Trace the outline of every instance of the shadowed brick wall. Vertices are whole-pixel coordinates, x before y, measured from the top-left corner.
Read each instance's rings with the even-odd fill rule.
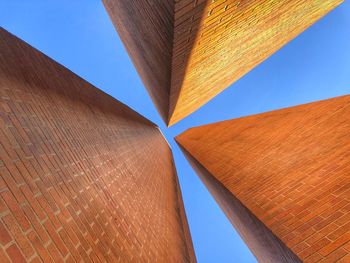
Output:
[[[177,137],[178,142],[215,180],[238,200],[280,240],[294,253],[305,262],[350,262],[350,95],[327,100],[212,124],[190,129]],[[228,196],[225,192],[215,191],[214,196],[220,202]],[[246,239],[248,246],[253,247],[255,240]],[[207,180],[208,188],[213,188],[213,183]],[[238,232],[242,232],[241,227],[237,227]]]
[[[168,116],[169,100],[171,76],[171,66],[174,10],[175,0],[153,0],[149,1],[131,0],[126,1],[102,0],[132,60],[161,116],[166,123]]]
[[[342,2],[342,0],[231,0],[151,0],[145,1],[133,0],[129,1],[111,0],[103,0],[107,10],[145,84],[162,116],[170,126],[193,112],[267,58],[310,26]]]
[[[0,28],[0,262],[78,262],[194,262],[195,259],[171,151],[156,126],[124,105],[94,87],[71,72]]]

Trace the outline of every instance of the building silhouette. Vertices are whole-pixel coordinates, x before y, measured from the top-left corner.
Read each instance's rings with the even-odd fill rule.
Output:
[[[0,262],[69,262],[73,261],[98,262],[196,262],[171,150],[157,127],[152,123],[126,106],[94,87],[65,68],[4,30],[0,29],[0,250]]]
[[[349,262],[350,258],[350,106],[350,95],[303,105],[197,127],[188,130],[176,138],[189,160],[232,223],[260,262]]]
[[[306,1],[292,0],[249,0],[245,1],[237,0],[150,0],[146,1],[132,0],[127,1],[109,0],[102,0],[126,48],[161,116],[168,125],[172,125],[192,113],[279,49],[323,16],[342,2],[342,0],[310,0]]]

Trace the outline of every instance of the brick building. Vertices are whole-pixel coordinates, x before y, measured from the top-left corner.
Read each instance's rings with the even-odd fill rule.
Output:
[[[195,258],[171,151],[168,145],[155,125],[116,100],[91,85],[65,68],[2,29],[0,31],[0,262],[73,262],[77,261],[94,262],[195,262]]]
[[[111,0],[103,0],[110,16],[159,112],[167,124],[172,125],[196,110],[268,57],[342,2],[342,0],[309,0],[305,1],[295,0],[190,0],[150,0],[146,1],[134,0],[125,1]]]
[[[326,100],[270,112],[221,122],[190,129],[176,138],[203,181],[254,254],[262,262],[334,262],[350,262],[350,95]]]

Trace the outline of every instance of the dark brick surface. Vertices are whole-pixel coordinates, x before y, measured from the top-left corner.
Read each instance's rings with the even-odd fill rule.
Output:
[[[167,123],[168,115],[171,75],[170,69],[171,67],[174,11],[175,4],[175,0],[153,0],[149,1],[131,0],[126,1],[102,0],[135,66],[143,81],[163,120]]]

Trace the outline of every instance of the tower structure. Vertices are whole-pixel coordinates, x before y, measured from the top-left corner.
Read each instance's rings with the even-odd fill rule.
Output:
[[[155,104],[166,123],[172,125],[196,110],[268,57],[342,2],[342,0],[308,0],[304,1],[294,0],[183,0],[150,0],[146,1],[132,0],[127,1],[111,0],[102,0],[123,42]]]
[[[1,262],[81,262],[196,262],[180,190],[170,148],[155,125],[132,110],[96,88],[1,28],[0,33],[0,252]]]
[[[350,258],[350,95],[326,100],[270,112],[221,122],[190,129],[176,138],[203,181],[254,254],[260,262],[349,262]]]

